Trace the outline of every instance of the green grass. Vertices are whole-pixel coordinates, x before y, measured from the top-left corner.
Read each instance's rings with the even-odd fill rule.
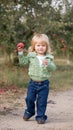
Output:
[[[28,84],[29,78],[27,72],[28,74],[28,71],[27,66],[23,67],[10,65],[2,64],[0,64],[0,88],[4,87],[7,88],[10,86],[17,86],[19,88],[26,88]],[[58,63],[56,61],[57,69],[56,71],[52,73],[52,75],[50,79],[50,89],[56,91],[61,90],[61,91],[63,90],[72,89],[73,85],[73,66],[72,64],[68,65],[63,63],[63,65],[61,61]]]
[[[57,70],[52,74],[51,81],[51,86],[50,84],[51,89],[56,90],[54,91],[61,90],[61,91],[64,90],[62,91],[69,89],[73,89],[73,64],[72,63],[68,65],[67,64],[65,60],[60,60],[57,62],[56,60]]]
[[[14,66],[6,65],[1,65],[0,68],[0,78],[1,76],[0,81],[0,88],[3,87],[9,88],[7,87],[11,86],[23,87],[27,87],[27,85],[29,78],[27,74],[27,68],[25,67]]]
[[[71,89],[73,86],[73,68],[71,67],[72,68],[70,71],[70,66],[66,71],[67,66],[65,69],[65,66],[61,66],[63,67],[63,71],[62,68],[59,70],[55,70],[57,71],[53,73],[51,79],[51,89],[56,90],[64,90]]]

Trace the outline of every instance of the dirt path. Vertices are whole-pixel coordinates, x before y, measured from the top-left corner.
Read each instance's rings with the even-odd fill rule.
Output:
[[[25,105],[24,102],[24,95],[22,94],[13,94],[12,92],[10,96],[9,92],[7,97],[7,94],[0,95],[0,100],[1,98],[0,103],[0,130],[73,130],[73,90],[69,90],[65,92],[61,92],[55,93],[50,92],[48,104],[47,109],[48,120],[47,121],[44,125],[40,125],[35,121],[35,117],[32,118],[27,122],[22,119],[23,114]],[[13,100],[12,98],[13,96]]]

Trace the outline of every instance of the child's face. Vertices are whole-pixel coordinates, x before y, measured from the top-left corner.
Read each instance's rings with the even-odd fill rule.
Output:
[[[42,42],[44,43],[38,42],[35,44],[35,49],[36,53],[40,55],[44,55],[46,52],[46,43]]]

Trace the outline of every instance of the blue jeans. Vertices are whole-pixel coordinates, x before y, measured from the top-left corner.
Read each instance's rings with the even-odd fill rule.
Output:
[[[37,121],[40,120],[40,119],[45,121],[47,118],[47,116],[45,115],[47,104],[47,100],[49,92],[49,81],[47,80],[41,82],[37,82],[32,80],[30,80],[28,87],[27,95],[26,100],[27,109],[25,110],[24,115],[24,116],[28,116],[29,118],[33,116],[35,113],[35,100],[36,102],[36,108],[37,114],[35,118]]]

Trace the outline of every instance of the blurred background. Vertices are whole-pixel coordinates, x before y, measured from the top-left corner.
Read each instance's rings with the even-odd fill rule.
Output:
[[[27,50],[30,45],[31,39],[34,33],[38,32],[39,33],[43,33],[47,34],[50,40],[51,49],[53,54],[55,58],[55,62],[57,66],[57,70],[54,73],[51,79],[51,89],[58,90],[71,89],[73,85],[73,1],[71,0],[34,0],[36,1],[30,0],[4,0],[0,0],[0,91],[1,93],[9,89],[18,87],[23,88],[27,87],[27,84],[29,80],[29,78],[27,74],[27,70],[28,66],[20,66],[19,64],[17,52],[17,44],[22,41],[25,45],[25,53],[27,53]]]

